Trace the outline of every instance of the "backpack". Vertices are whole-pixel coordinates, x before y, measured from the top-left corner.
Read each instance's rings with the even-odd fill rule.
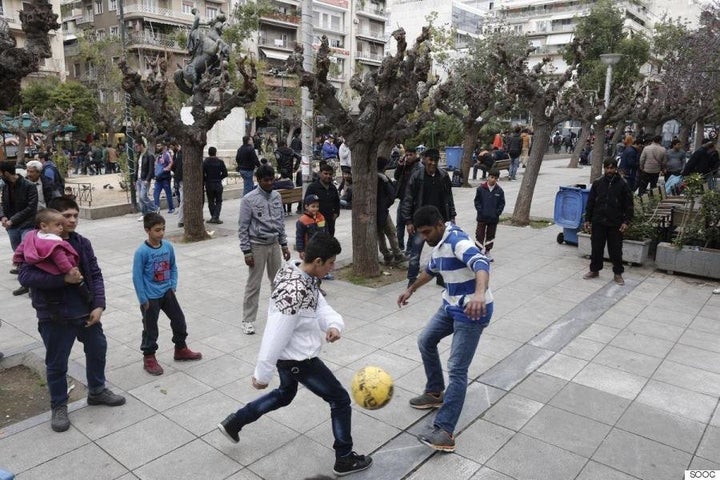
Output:
[[[52,198],[56,198],[60,197],[64,195],[65,185],[65,181],[62,175],[59,170],[54,164],[50,163],[45,163],[41,171],[41,176],[47,178],[50,185],[51,186]],[[50,181],[50,176],[45,173],[49,171],[52,173],[52,178]]]

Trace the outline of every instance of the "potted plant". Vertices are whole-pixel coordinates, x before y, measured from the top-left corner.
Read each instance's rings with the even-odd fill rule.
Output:
[[[685,193],[688,198],[683,216],[673,243],[659,243],[656,255],[656,268],[666,270],[670,273],[679,272],[711,278],[720,279],[720,191],[704,190],[704,180],[701,176],[694,174],[686,179],[686,188]],[[695,209],[697,205],[701,205],[699,209]]]

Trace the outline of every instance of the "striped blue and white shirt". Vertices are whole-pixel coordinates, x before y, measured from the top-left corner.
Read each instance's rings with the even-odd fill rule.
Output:
[[[475,293],[476,279],[476,273],[481,270],[489,271],[489,261],[466,233],[457,226],[448,221],[443,237],[433,250],[426,271],[430,274],[441,274],[447,288],[443,292],[443,307],[455,317],[455,313],[463,310],[469,298]],[[493,297],[489,286],[485,293],[486,305],[493,303]]]

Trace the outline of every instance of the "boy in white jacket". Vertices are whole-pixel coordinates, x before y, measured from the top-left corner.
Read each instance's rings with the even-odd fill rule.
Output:
[[[269,304],[268,317],[252,382],[253,388],[266,389],[276,369],[280,379],[279,387],[246,405],[235,413],[230,415],[218,425],[219,430],[234,442],[239,442],[239,432],[244,426],[257,420],[264,414],[290,404],[296,395],[298,384],[302,384],[330,405],[336,457],[334,473],[341,476],[367,469],[372,465],[372,457],[357,454],[352,450],[353,444],[351,433],[351,411],[349,395],[331,371],[318,356],[321,350],[323,337],[327,342],[334,342],[340,339],[344,324],[342,318],[325,300],[319,289],[319,280],[333,269],[336,257],[341,251],[340,243],[329,234],[319,232],[306,244],[304,261],[291,261],[278,271],[273,282],[273,289]]]

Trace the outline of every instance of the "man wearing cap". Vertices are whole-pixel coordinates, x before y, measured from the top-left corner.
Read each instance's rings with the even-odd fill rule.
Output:
[[[274,169],[268,165],[262,165],[254,172],[259,186],[243,197],[240,207],[238,232],[240,247],[244,255],[245,264],[249,267],[249,276],[246,284],[243,307],[243,332],[249,335],[255,333],[254,323],[256,319],[263,271],[266,270],[270,283],[281,266],[280,249],[284,260],[290,260],[290,253],[287,244],[284,222],[284,210],[280,194],[272,189],[275,173]]]

